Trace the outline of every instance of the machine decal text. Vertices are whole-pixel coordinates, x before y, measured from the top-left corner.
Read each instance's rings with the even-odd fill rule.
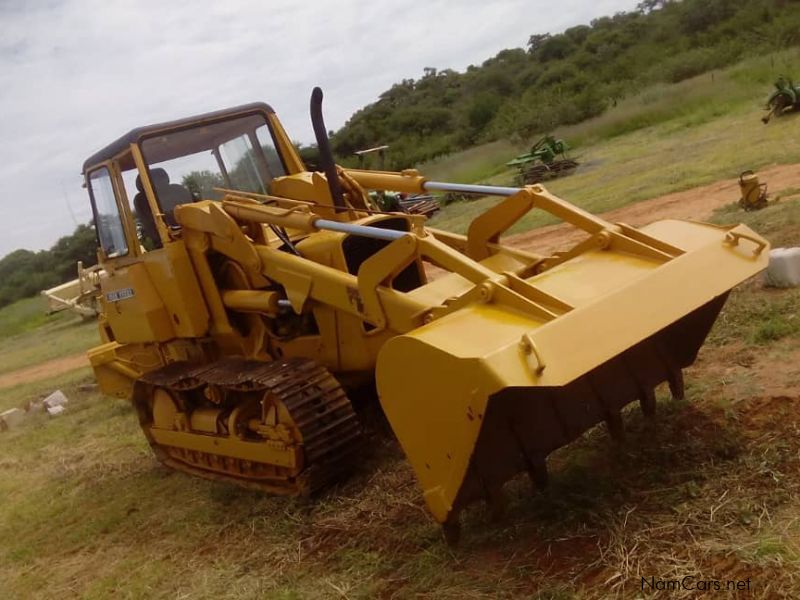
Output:
[[[106,293],[106,300],[109,302],[115,302],[126,299],[131,298],[135,295],[133,288],[125,288],[113,291]]]

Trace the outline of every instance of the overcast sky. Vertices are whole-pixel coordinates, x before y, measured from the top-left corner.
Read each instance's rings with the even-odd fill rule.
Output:
[[[252,1],[78,0],[0,0],[0,257],[17,248],[44,249],[91,216],[79,169],[90,154],[134,127],[258,100],[272,104],[293,139],[308,142],[314,140],[307,112],[311,88],[319,84],[325,92],[324,110],[328,129],[339,129],[351,114],[403,78],[419,78],[426,66],[463,71],[469,64],[479,64],[504,48],[523,47],[532,33],[557,32],[597,17],[635,8],[637,0],[345,0],[339,2],[276,0]]]

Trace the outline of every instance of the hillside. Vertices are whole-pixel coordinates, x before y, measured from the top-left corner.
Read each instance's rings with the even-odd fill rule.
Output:
[[[463,74],[449,69],[426,68],[422,78],[403,80],[381,94],[378,101],[359,110],[333,137],[333,147],[343,164],[354,164],[353,151],[381,144],[390,144],[389,167],[403,168],[481,143],[496,140],[522,141],[561,125],[575,124],[596,116],[653,83],[677,83],[703,73],[735,63],[749,56],[757,56],[800,44],[800,4],[783,0],[643,0],[637,11],[601,18],[554,35],[532,35],[526,48],[505,49],[479,66],[470,66]]]
[[[557,134],[577,143],[578,148],[570,154],[581,163],[572,176],[546,182],[547,189],[594,213],[613,210],[630,203],[722,180],[731,183],[730,202],[738,199],[737,176],[744,170],[800,162],[800,139],[797,135],[797,115],[791,115],[765,126],[761,122],[763,96],[777,72],[800,72],[800,51],[794,49],[762,57],[749,59],[731,67],[670,85],[657,84],[629,97],[602,115],[579,124],[557,128]],[[497,185],[514,185],[515,170],[504,165],[521,147],[507,142],[493,142],[478,146],[420,165],[420,169],[433,180],[479,182]],[[497,202],[497,198],[488,197],[446,205],[434,218],[430,225],[463,234],[471,219]],[[542,211],[532,211],[513,227],[512,233],[551,223],[555,220]]]

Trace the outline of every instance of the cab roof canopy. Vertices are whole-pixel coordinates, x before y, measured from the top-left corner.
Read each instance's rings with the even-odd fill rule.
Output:
[[[262,113],[275,113],[267,103],[255,102],[226,109],[201,114],[176,120],[135,128],[95,153],[85,160],[82,171],[84,174],[99,163],[109,160],[128,149],[131,144],[151,135],[189,129],[195,126],[217,122],[239,116]],[[207,128],[199,127],[196,133],[188,133],[180,137],[179,143],[163,143],[153,151],[148,151],[148,162],[156,163],[185,154],[209,150],[222,142],[253,130],[253,122],[252,121],[231,123],[230,127],[214,127],[214,137],[209,137]],[[133,160],[129,158],[120,165],[122,171],[134,168]]]

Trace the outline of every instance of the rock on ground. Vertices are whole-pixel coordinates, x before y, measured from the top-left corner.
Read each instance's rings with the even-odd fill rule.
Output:
[[[775,287],[795,287],[800,285],[800,248],[778,248],[770,251],[769,264],[765,274],[765,282],[769,285]]]
[[[0,413],[0,431],[4,431],[12,428],[19,424],[24,418],[25,412],[18,408],[13,408]]]
[[[42,401],[45,407],[48,411],[54,407],[59,406],[63,406],[69,402],[68,398],[65,396],[61,390],[57,390],[48,396]]]
[[[55,405],[51,407],[46,407],[46,412],[47,412],[49,416],[56,416],[60,414],[65,411],[65,406],[63,405]]]

